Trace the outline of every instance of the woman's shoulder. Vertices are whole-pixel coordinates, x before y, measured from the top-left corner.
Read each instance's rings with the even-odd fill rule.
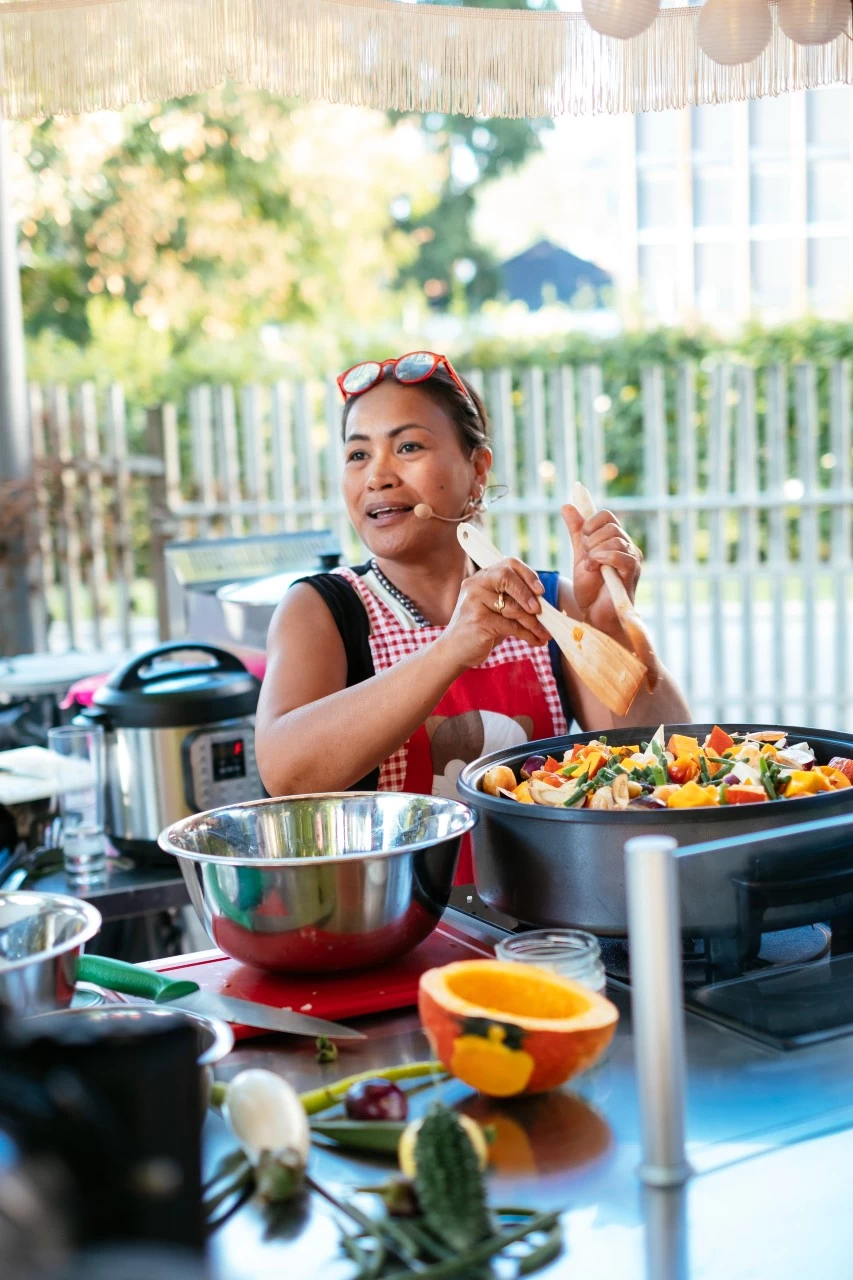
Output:
[[[292,584],[278,608],[277,612],[290,617],[295,615],[332,622],[346,645],[353,639],[360,638],[368,629],[368,620],[363,603],[351,579],[352,573],[361,576],[368,570],[367,564],[349,567],[346,574],[334,571],[321,573],[300,578]]]

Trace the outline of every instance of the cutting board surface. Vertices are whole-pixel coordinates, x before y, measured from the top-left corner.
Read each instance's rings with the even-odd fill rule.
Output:
[[[198,983],[201,990],[248,1000],[277,1008],[287,1008],[322,1018],[344,1022],[362,1015],[416,1005],[419,977],[428,969],[462,960],[492,958],[493,950],[449,925],[440,924],[433,934],[407,955],[389,965],[335,974],[275,974],[244,966],[217,949],[150,962],[149,966],[172,977],[189,979]],[[267,1034],[263,1029],[233,1025],[236,1038]]]

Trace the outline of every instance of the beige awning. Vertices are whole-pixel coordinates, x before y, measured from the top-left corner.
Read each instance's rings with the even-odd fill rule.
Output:
[[[139,100],[163,100],[232,79],[288,96],[391,109],[523,117],[660,109],[754,97],[837,82],[853,83],[853,42],[847,32],[824,46],[799,46],[784,36],[773,4],[773,34],[767,49],[748,66],[723,67],[709,60],[699,47],[697,29],[700,7],[664,8],[648,31],[627,41],[596,34],[580,13],[483,9],[382,0],[0,0],[0,111],[15,118],[115,108]]]

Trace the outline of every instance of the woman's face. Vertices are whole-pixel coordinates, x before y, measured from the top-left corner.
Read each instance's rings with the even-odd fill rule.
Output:
[[[461,517],[470,498],[484,489],[491,461],[489,449],[480,449],[470,458],[464,450],[455,425],[443,408],[417,386],[405,386],[389,378],[356,399],[348,416],[344,449],[343,493],[350,519],[365,544],[377,557],[412,559],[438,542],[455,541],[455,527],[438,520],[421,520],[412,513],[415,504],[429,504],[440,516]]]

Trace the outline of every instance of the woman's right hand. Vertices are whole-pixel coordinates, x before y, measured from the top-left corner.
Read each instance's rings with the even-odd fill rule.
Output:
[[[460,672],[481,665],[499,643],[512,635],[534,646],[543,646],[551,639],[537,617],[541,610],[540,601],[544,588],[536,574],[518,559],[506,559],[487,569],[478,571],[463,581],[455,610],[442,637],[436,642],[446,653],[451,654]],[[505,602],[503,610],[495,608],[502,596]]]

